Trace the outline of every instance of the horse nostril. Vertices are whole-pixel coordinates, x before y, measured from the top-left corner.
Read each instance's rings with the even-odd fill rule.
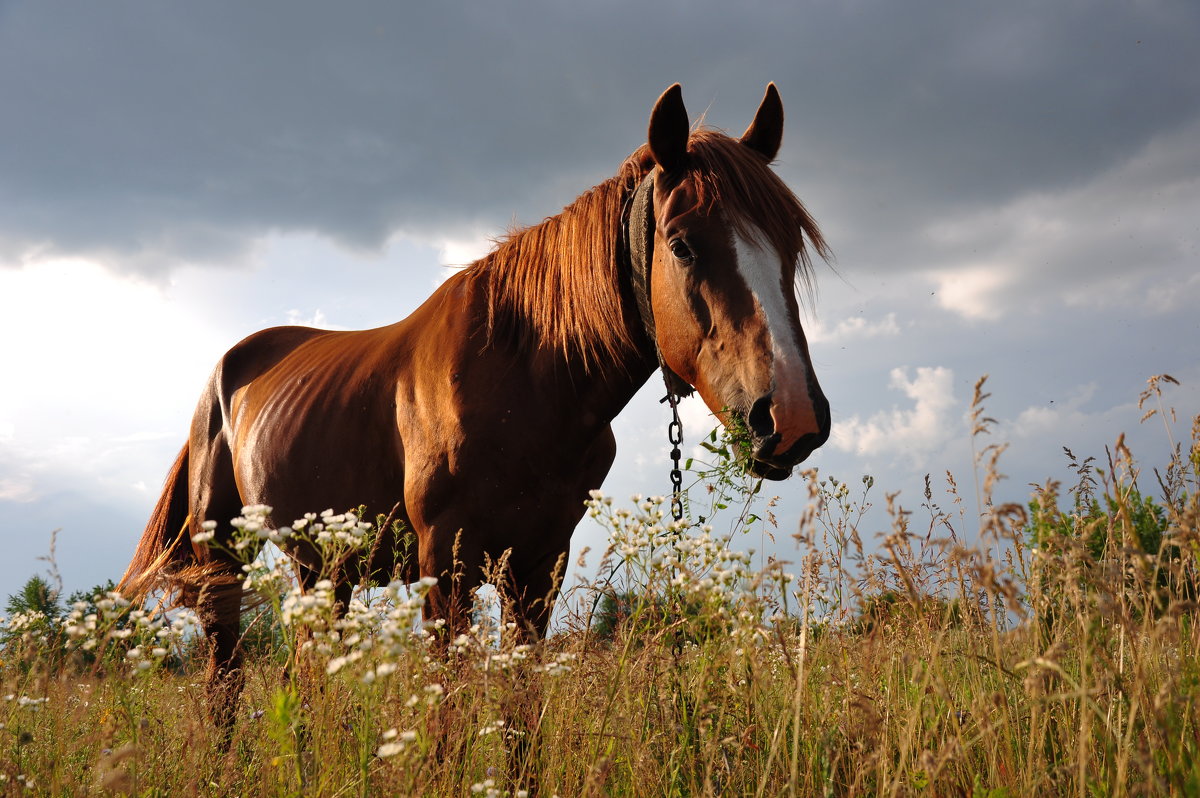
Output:
[[[770,393],[758,399],[752,407],[747,417],[747,422],[752,432],[759,438],[765,438],[774,433],[774,421],[771,414],[772,399]]]

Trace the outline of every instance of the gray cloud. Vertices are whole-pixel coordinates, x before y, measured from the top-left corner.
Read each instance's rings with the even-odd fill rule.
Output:
[[[665,85],[680,79],[695,115],[710,105],[713,123],[740,130],[768,79],[781,84],[791,119],[781,169],[844,236],[896,236],[935,210],[991,202],[1023,192],[1074,185],[1197,114],[1200,80],[1194,61],[1200,10],[1187,3],[1012,4],[949,9],[939,3],[687,5],[525,3],[520,8],[455,2],[401,7],[386,3],[129,3],[71,7],[31,2],[8,5],[0,17],[0,176],[0,257],[9,262],[36,251],[102,256],[112,265],[149,271],[175,261],[237,259],[254,240],[271,231],[313,231],[354,248],[377,249],[395,231],[437,236],[541,218],[608,173],[640,140],[650,104]]]

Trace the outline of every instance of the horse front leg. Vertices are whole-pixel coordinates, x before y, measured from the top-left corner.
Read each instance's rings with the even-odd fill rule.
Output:
[[[542,639],[546,633],[564,576],[569,549],[569,545],[554,549],[535,558],[522,557],[518,551],[513,551],[506,577],[507,584],[497,586],[503,598],[504,622],[514,624],[516,633],[522,641],[531,643]]]
[[[430,534],[421,544],[419,555],[420,574],[422,578],[432,577],[437,580],[427,595],[422,614],[426,623],[439,627],[433,630],[438,636],[442,649],[458,635],[470,630],[475,589],[483,583],[483,553],[478,544],[467,539],[460,531],[450,540]]]
[[[534,644],[545,636],[564,575],[569,549],[564,545],[561,549],[553,550],[535,558],[523,557],[514,550],[504,584],[497,586],[503,598],[503,615],[505,624],[512,624],[518,644]],[[510,778],[513,789],[537,795],[539,777],[542,769],[540,724],[545,697],[541,678],[535,664],[545,656],[540,654],[517,664],[522,673],[511,682],[512,690],[506,696],[502,710],[507,726],[514,734],[513,744],[508,753]]]

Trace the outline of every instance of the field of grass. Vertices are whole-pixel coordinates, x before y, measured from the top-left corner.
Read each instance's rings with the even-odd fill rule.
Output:
[[[395,585],[364,591],[346,614],[334,617],[328,590],[301,595],[290,584],[287,562],[253,558],[247,575],[264,599],[247,634],[247,688],[228,737],[206,720],[202,644],[187,613],[132,613],[116,595],[81,602],[58,618],[18,612],[5,626],[0,673],[0,784],[6,794],[263,795],[755,795],[1105,796],[1110,795],[1200,795],[1200,635],[1197,622],[1200,552],[1200,425],[1199,417],[1164,471],[1144,475],[1119,439],[1105,462],[1076,462],[1077,485],[1045,485],[1024,505],[991,503],[1000,446],[979,450],[980,499],[930,491],[912,514],[887,497],[893,526],[882,538],[860,527],[871,480],[852,486],[810,474],[811,503],[796,535],[796,563],[754,570],[732,542],[700,524],[670,524],[662,499],[639,499],[626,506],[596,495],[589,512],[613,534],[597,582],[573,590],[563,630],[534,646],[524,645],[488,612],[455,639],[417,624],[424,586]],[[347,515],[313,517],[300,533],[326,541],[334,560],[370,543],[371,526]],[[754,489],[727,469],[708,473],[740,527],[769,523],[769,506],[737,506]],[[249,508],[239,527],[246,541],[277,535],[260,527],[262,509]],[[1154,380],[1145,409],[1175,430]],[[981,388],[976,390],[976,441],[987,442]]]

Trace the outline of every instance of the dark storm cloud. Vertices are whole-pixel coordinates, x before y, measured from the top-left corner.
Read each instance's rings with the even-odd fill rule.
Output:
[[[642,140],[649,106],[666,85],[681,80],[693,115],[711,105],[710,122],[738,131],[747,122],[767,80],[779,82],[790,114],[781,171],[849,236],[905,230],[939,209],[981,205],[1025,192],[1073,186],[1130,156],[1154,136],[1197,116],[1200,81],[1196,60],[1200,12],[1193,3],[952,4],[936,3],[520,3],[343,4],[130,2],[95,4],[15,3],[0,12],[0,263],[41,252],[102,256],[112,265],[153,271],[172,261],[232,259],[268,231],[314,231],[353,247],[376,248],[394,231],[429,236],[535,221],[609,173]]]

